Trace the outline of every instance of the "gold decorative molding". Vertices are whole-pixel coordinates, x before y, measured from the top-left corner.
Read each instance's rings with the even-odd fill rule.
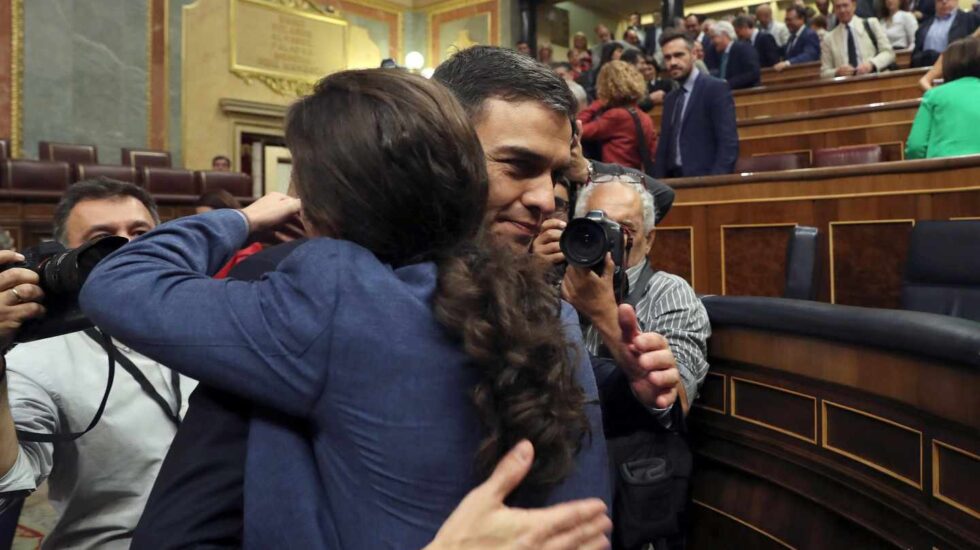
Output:
[[[836,295],[835,259],[834,252],[834,226],[859,225],[890,224],[904,224],[909,223],[914,227],[916,219],[889,219],[887,220],[867,220],[835,221],[829,222],[828,240],[829,242],[829,273],[830,295],[830,303],[835,305]]]
[[[943,442],[934,439],[932,442],[932,488],[933,496],[945,503],[980,520],[980,510],[974,509],[947,496],[942,494],[940,489],[941,475],[941,467],[939,457],[939,447],[943,447],[949,451],[957,453],[967,457],[975,461],[980,462],[980,456],[965,450]]]
[[[922,491],[923,465],[923,432],[886,418],[851,407],[825,400],[821,402],[822,408],[821,414],[822,418],[822,447],[892,477]],[[919,480],[914,480],[870,460],[845,450],[833,446],[828,443],[828,406],[870,418],[912,433],[917,435],[919,440]]]
[[[254,101],[244,100],[233,98],[223,98],[219,100],[219,106],[222,112],[229,115],[244,115],[278,119],[280,129],[281,124],[288,110],[287,106]]]
[[[817,403],[818,401],[816,397],[776,386],[734,376],[730,376],[731,390],[730,413],[732,417],[773,430],[809,443],[818,444],[818,433],[817,424],[818,420]],[[754,419],[739,415],[737,409],[737,403],[736,382],[741,382],[758,386],[774,390],[780,392],[812,400],[813,404],[813,437],[809,438],[789,430]]]
[[[283,77],[277,77],[240,69],[232,69],[231,73],[243,80],[247,84],[252,84],[253,81],[257,81],[265,85],[274,92],[280,95],[297,97],[307,95],[312,92],[313,84],[309,82]]]
[[[10,93],[11,157],[21,157],[22,149],[22,135],[23,107],[21,103],[24,70],[23,66],[24,38],[24,29],[23,0],[11,0],[11,68]]]
[[[746,527],[762,535],[770,540],[787,549],[792,550],[796,550],[796,548],[788,543],[766,531],[744,520],[710,505],[697,499],[692,499],[693,503],[711,511],[721,515]]]

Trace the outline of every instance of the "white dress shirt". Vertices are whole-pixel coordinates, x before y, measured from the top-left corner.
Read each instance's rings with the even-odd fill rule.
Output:
[[[913,14],[906,11],[898,10],[889,20],[882,20],[886,34],[894,50],[903,50],[913,47],[915,42],[915,35],[918,28],[918,23]]]
[[[791,33],[786,25],[774,20],[770,22],[769,27],[764,27],[762,30],[772,35],[779,47],[783,47],[787,42]]]
[[[73,442],[53,443],[21,442],[16,465],[0,478],[0,506],[5,507],[47,479],[49,486],[49,500],[59,514],[59,521],[43,544],[43,548],[104,549],[126,549],[163,460],[176,432],[176,426],[159,405],[144,392],[132,376],[117,364],[114,381],[104,414],[93,430]],[[105,391],[108,372],[108,356],[97,342],[79,332],[16,346],[6,355],[8,398],[17,430],[46,433],[82,432],[94,417]],[[174,411],[177,405],[169,369],[117,343],[122,353],[131,360]],[[180,376],[180,411],[183,417],[187,397],[197,384],[191,379]]]

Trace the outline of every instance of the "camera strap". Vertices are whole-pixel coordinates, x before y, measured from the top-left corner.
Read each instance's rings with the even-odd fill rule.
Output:
[[[180,423],[179,413],[181,402],[181,396],[179,374],[171,369],[171,382],[177,405],[176,411],[173,410],[167,400],[161,395],[138,367],[112,343],[110,338],[99,338],[104,334],[93,328],[83,331],[87,336],[101,345],[108,355],[133,377],[143,391],[159,406],[174,425],[179,427]]]
[[[107,382],[105,392],[98,408],[93,418],[87,427],[82,432],[53,434],[30,432],[16,430],[16,435],[20,441],[26,441],[46,443],[69,442],[77,439],[89,432],[96,426],[105,410],[114,380],[115,368],[115,360],[113,355],[109,353]],[[102,332],[95,329],[87,329],[86,334],[100,344],[104,348],[112,345],[109,336]]]

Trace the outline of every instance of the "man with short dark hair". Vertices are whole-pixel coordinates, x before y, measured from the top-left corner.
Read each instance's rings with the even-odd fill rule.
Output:
[[[727,82],[695,69],[691,42],[683,33],[665,33],[660,42],[667,70],[671,78],[681,84],[680,88],[668,94],[665,99],[655,165],[655,177],[688,177],[732,173],[738,154],[738,141],[734,100]]]
[[[217,155],[212,160],[212,170],[217,171],[231,171],[231,160],[227,156],[221,155]]]
[[[919,26],[915,36],[915,48],[912,55],[911,66],[916,67],[932,66],[948,45],[956,40],[970,36],[980,25],[980,16],[975,12],[967,12],[958,8],[957,0],[935,0],[935,16],[926,20]]]
[[[741,15],[735,18],[734,25],[735,32],[739,40],[750,43],[755,49],[758,56],[760,67],[765,68],[775,65],[779,60],[779,47],[774,36],[768,33],[763,32],[759,29],[755,28],[753,20],[750,16]]]
[[[518,40],[515,45],[515,50],[520,53],[529,57],[533,57],[532,52],[530,46],[528,42],[523,40]]]
[[[820,59],[820,40],[815,31],[805,25],[803,9],[795,5],[787,8],[785,16],[786,25],[791,33],[783,53],[784,60],[776,64],[773,68],[779,72],[794,64],[816,61]]]
[[[100,422],[82,438],[69,441],[46,442],[19,440],[14,430],[63,435],[81,431],[93,420],[106,390],[108,355],[102,342],[81,331],[18,345],[6,355],[6,376],[0,383],[0,417],[13,418],[0,423],[0,506],[6,508],[47,480],[50,489],[48,498],[60,513],[58,522],[44,541],[44,548],[127,548],[155,477],[186,408],[186,398],[197,383],[117,343],[119,367]],[[58,241],[73,249],[91,240],[110,235],[133,239],[153,229],[159,222],[156,205],[144,189],[129,183],[103,179],[80,182],[70,186],[55,209],[53,233]],[[44,315],[38,303],[43,296],[35,273],[17,268],[0,273],[0,308],[12,311],[34,306],[34,316]],[[30,317],[21,317],[17,324],[0,329],[0,347],[7,348],[19,324]]]
[[[768,4],[762,4],[757,7],[754,14],[760,31],[773,36],[778,47],[783,49],[789,38],[790,32],[786,25],[774,20],[772,9]]]
[[[745,41],[739,40],[733,25],[725,21],[720,21],[711,27],[712,47],[705,50],[705,63],[713,75],[728,82],[732,90],[748,88],[759,85],[761,79],[759,55],[753,45]]]

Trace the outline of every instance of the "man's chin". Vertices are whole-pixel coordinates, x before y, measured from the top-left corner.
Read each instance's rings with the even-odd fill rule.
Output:
[[[511,251],[515,254],[525,254],[529,252],[530,246],[534,236],[528,236],[511,232],[499,228],[495,228],[490,232],[493,244],[500,247]]]

